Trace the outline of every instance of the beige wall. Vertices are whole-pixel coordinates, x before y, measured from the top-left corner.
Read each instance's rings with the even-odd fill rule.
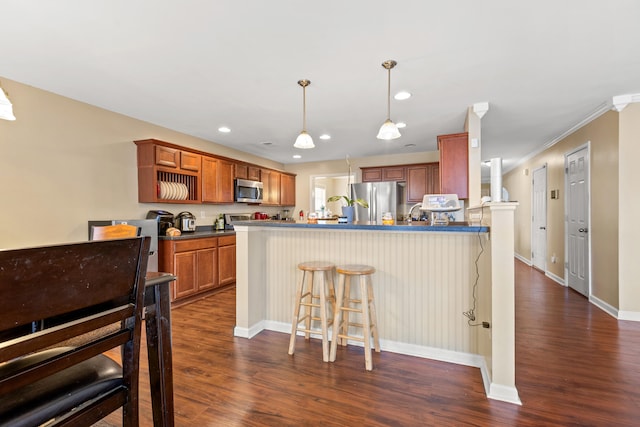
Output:
[[[133,140],[153,138],[282,170],[283,165],[207,141],[85,104],[0,77],[0,84],[10,95],[17,121],[0,120],[0,144],[2,148],[0,159],[0,197],[2,209],[0,224],[0,248],[10,248],[87,240],[87,221],[92,219],[131,218],[144,218],[149,209],[165,209],[175,214],[183,210],[191,210],[197,217],[197,225],[212,225],[214,217],[223,212],[240,212],[256,210],[245,205],[208,205],[142,204],[137,201],[136,147]]]
[[[566,193],[564,185],[564,156],[582,146],[590,142],[590,155],[591,197],[590,201],[591,217],[590,232],[592,256],[592,295],[618,309],[618,215],[619,195],[618,112],[609,111],[548,149],[525,162],[504,176],[503,183],[509,192],[511,200],[517,200],[521,203],[516,213],[516,233],[515,252],[529,261],[531,252],[531,179],[533,170],[547,163],[547,190],[560,189],[560,199],[552,200],[547,194],[547,272],[564,279],[565,245],[564,230],[565,199]],[[557,257],[557,263],[551,263],[551,258],[554,253]],[[633,114],[637,123],[640,117],[636,110]],[[528,168],[528,175],[522,173]]]

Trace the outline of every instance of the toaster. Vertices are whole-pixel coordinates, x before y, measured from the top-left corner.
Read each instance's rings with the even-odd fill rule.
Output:
[[[182,232],[194,232],[196,229],[196,219],[194,215],[190,212],[184,211],[176,215],[174,221],[174,226]]]

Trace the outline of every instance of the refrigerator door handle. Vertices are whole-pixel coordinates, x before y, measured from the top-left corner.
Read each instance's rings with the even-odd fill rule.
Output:
[[[374,222],[376,221],[377,215],[377,190],[376,185],[372,186],[372,193],[370,209],[369,221]]]

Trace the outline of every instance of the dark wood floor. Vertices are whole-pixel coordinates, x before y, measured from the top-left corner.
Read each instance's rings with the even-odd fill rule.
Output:
[[[536,426],[551,425],[640,426],[640,324],[616,320],[590,304],[584,297],[551,281],[541,273],[516,260],[516,380],[523,406],[486,399],[479,369],[384,352],[374,355],[374,371],[365,372],[361,347],[339,348],[337,361],[332,364],[322,362],[320,342],[298,338],[295,357],[287,354],[289,335],[266,331],[250,340],[233,337],[235,292],[230,290],[172,311],[176,426],[355,426],[449,426]],[[146,371],[141,376],[142,426],[152,425]],[[108,420],[118,426],[118,417],[113,414]]]

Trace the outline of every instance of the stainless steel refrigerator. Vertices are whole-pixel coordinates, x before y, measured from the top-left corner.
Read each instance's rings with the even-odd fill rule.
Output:
[[[405,203],[405,190],[404,183],[391,181],[387,182],[375,182],[351,184],[351,199],[365,199],[368,203],[370,207],[366,208],[356,204],[355,209],[354,221],[362,222],[367,221],[377,224],[382,224],[382,215],[388,211],[396,221],[398,218],[398,214],[402,212],[402,208]]]

